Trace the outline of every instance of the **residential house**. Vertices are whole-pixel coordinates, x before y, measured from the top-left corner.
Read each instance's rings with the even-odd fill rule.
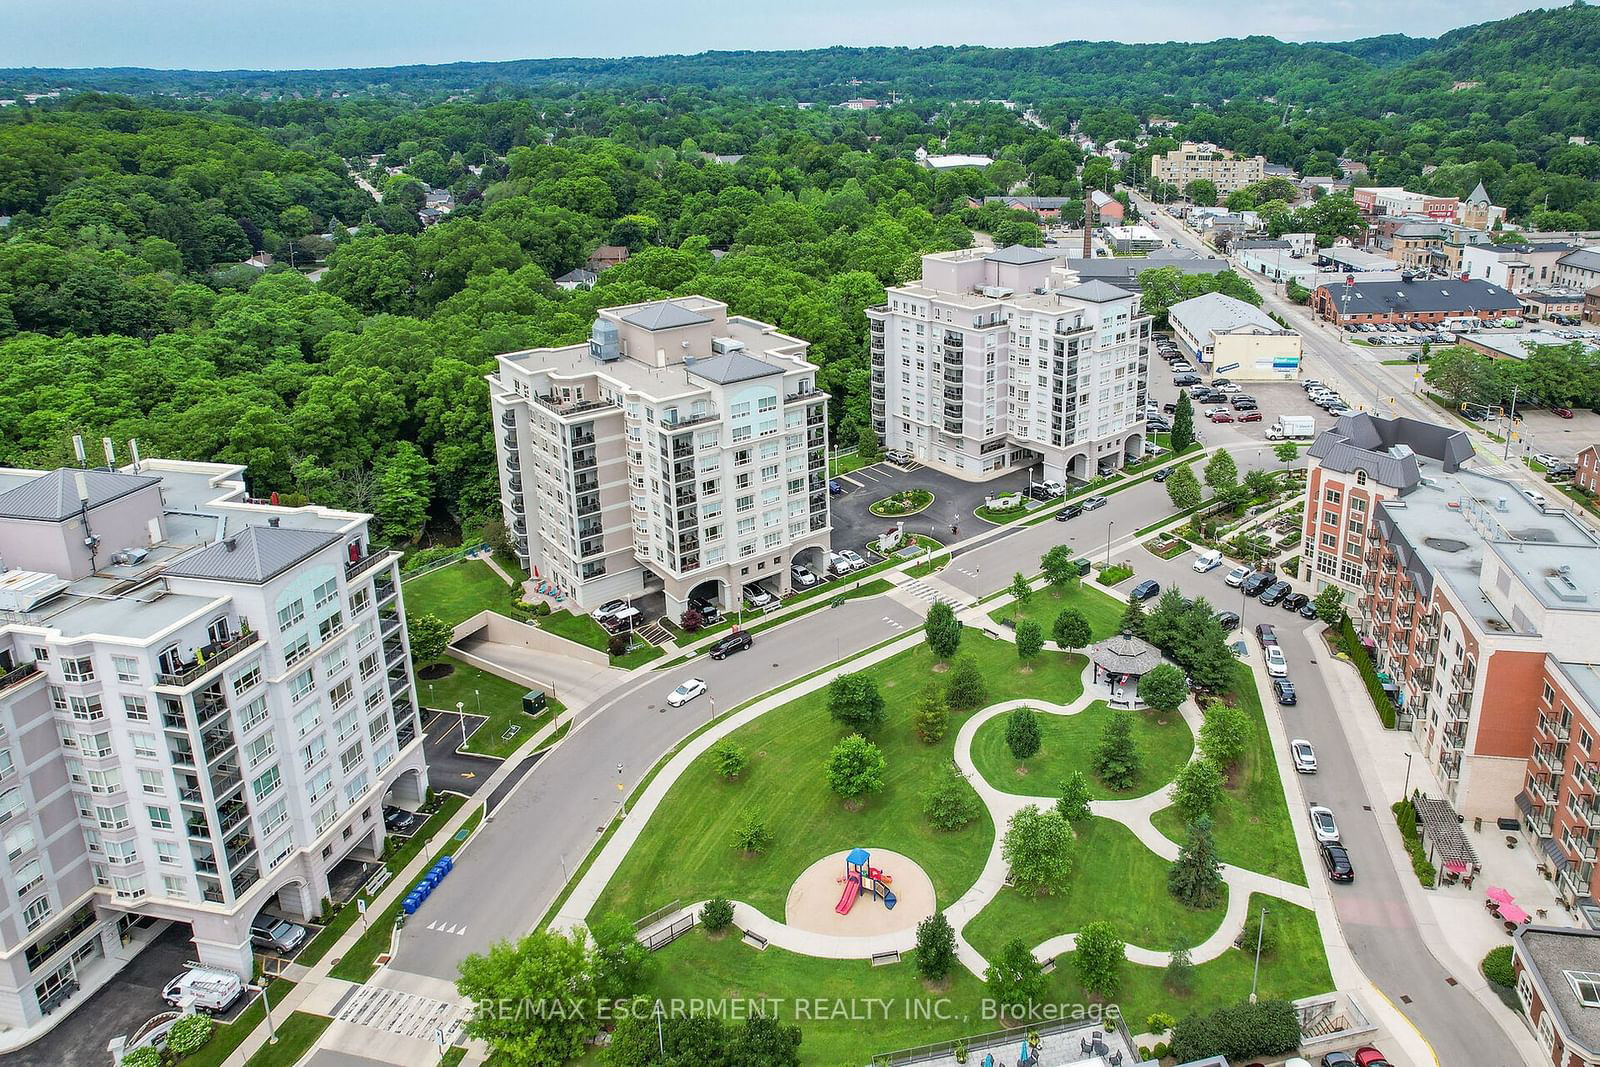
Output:
[[[1557,1067],[1587,1067],[1600,1062],[1600,932],[1561,926],[1529,925],[1518,928],[1512,939],[1516,994],[1522,1017],[1540,1047],[1543,1060]]]
[[[630,254],[627,246],[603,244],[596,247],[589,255],[584,266],[589,270],[598,274],[603,271],[626,262]]]
[[[1054,220],[1060,217],[1062,208],[1071,201],[1068,197],[1016,196],[986,196],[979,200],[970,197],[967,202],[971,206],[976,207],[985,204],[1000,203],[1013,210],[1027,211],[1032,213],[1042,220]]]
[[[580,267],[569,271],[553,280],[557,287],[568,291],[592,287],[598,279],[598,274],[594,271]]]
[[[1590,287],[1584,291],[1584,298],[1582,316],[1584,323],[1592,325],[1600,325],[1600,284]]]
[[[1575,459],[1576,472],[1573,478],[1573,485],[1577,488],[1585,490],[1592,494],[1600,494],[1600,448],[1592,444],[1584,447],[1577,455]]]
[[[1092,190],[1090,196],[1093,206],[1095,221],[1102,226],[1119,226],[1123,224],[1125,212],[1122,203],[1114,197],[1101,190]]]

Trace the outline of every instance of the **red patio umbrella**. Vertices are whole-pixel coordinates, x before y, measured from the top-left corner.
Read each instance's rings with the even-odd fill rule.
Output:
[[[1444,868],[1448,873],[1461,874],[1465,873],[1467,867],[1466,863],[1459,861],[1449,861],[1445,863]]]
[[[1530,918],[1529,914],[1519,906],[1513,904],[1503,905],[1500,911],[1500,918],[1507,922],[1520,924],[1528,922]]]
[[[1485,894],[1488,899],[1502,905],[1511,905],[1513,902],[1513,895],[1505,889],[1498,887],[1490,887]]]

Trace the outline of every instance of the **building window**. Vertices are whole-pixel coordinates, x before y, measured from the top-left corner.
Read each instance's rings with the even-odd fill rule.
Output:
[[[153,830],[169,831],[173,829],[173,824],[170,809],[160,806],[147,806],[146,811]]]
[[[268,719],[269,711],[265,695],[254,699],[242,709],[239,714],[241,729],[247,731]]]
[[[138,661],[130,657],[112,656],[113,665],[118,681],[126,683],[137,683],[141,681]]]
[[[95,675],[92,659],[88,657],[67,658],[62,661],[63,678],[70,682],[79,682],[93,680]]]
[[[297,624],[303,620],[305,612],[302,600],[298,599],[279,609],[277,616],[280,630],[285,630]]]
[[[1553,704],[1554,692],[1552,687],[1548,682],[1544,682],[1542,689],[1542,698],[1544,703],[1548,705]]]
[[[131,720],[138,721],[149,721],[148,707],[145,698],[125,695],[122,699],[126,717]]]
[[[252,790],[257,801],[262,800],[271,795],[281,786],[281,773],[277,765],[269,768],[252,782]]]
[[[336,599],[337,595],[337,580],[331,578],[317,586],[313,591],[314,606],[318,608],[322,607]]]
[[[239,695],[256,685],[260,683],[262,675],[259,665],[254,665],[232,677],[231,684],[234,694]]]

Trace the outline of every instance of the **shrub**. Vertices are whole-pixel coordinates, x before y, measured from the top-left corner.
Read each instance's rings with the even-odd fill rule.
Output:
[[[924,815],[935,828],[945,831],[959,830],[977,817],[980,801],[976,793],[954,765],[948,767],[943,775],[922,794]]]
[[[738,778],[746,768],[748,760],[743,750],[731,741],[725,739],[717,744],[712,750],[711,755],[720,775],[730,781]]]
[[[1512,988],[1515,984],[1515,973],[1513,965],[1513,951],[1510,945],[1501,945],[1491,950],[1482,960],[1481,970],[1485,978],[1493,984],[1506,988]]]
[[[1411,859],[1414,874],[1425,888],[1432,888],[1437,880],[1437,869],[1428,859],[1416,823],[1416,812],[1410,800],[1406,799],[1397,802],[1391,806],[1401,835]]]
[[[1064,783],[1056,805],[1057,812],[1070,823],[1077,823],[1088,819],[1091,815],[1091,794],[1087,780],[1081,771],[1074,770]]]
[[[1282,1000],[1265,1000],[1252,1004],[1245,1002],[1223,1007],[1204,1015],[1191,1015],[1181,1019],[1173,1029],[1170,1052],[1181,1063],[1213,1056],[1224,1056],[1231,1062],[1243,1061],[1253,1058],[1269,1058],[1289,1053],[1297,1048],[1301,1039],[1298,1017],[1292,1004]]]
[[[735,830],[734,846],[747,856],[764,852],[773,838],[757,814],[748,813]]]
[[[708,932],[717,933],[726,929],[732,924],[734,912],[732,902],[723,896],[709,899],[700,911],[700,923]]]
[[[1342,621],[1341,632],[1344,648],[1361,676],[1376,711],[1385,728],[1393,729],[1396,723],[1395,706],[1376,675],[1376,671],[1369,655],[1357,635],[1353,624],[1347,614]]]
[[[159,1053],[156,1049],[148,1047],[135,1050],[124,1057],[121,1062],[122,1067],[161,1067],[161,1058]]]
[[[167,1037],[168,1048],[179,1057],[190,1055],[200,1049],[211,1038],[215,1025],[212,1019],[206,1016],[191,1013],[180,1018],[169,1031]]]
[[[615,634],[608,639],[607,646],[608,654],[613,657],[619,657],[627,653],[631,645],[631,638],[625,634]]]
[[[552,612],[552,607],[548,601],[539,601],[534,608],[534,614],[539,617],[548,617]]]
[[[687,608],[680,617],[680,627],[685,633],[692,634],[696,633],[705,626],[706,620],[704,615],[699,611],[693,608]]]
[[[1248,914],[1242,930],[1240,940],[1240,948],[1252,955],[1256,950],[1259,941],[1260,952],[1263,958],[1271,956],[1277,945],[1276,937],[1277,927],[1269,915],[1264,923],[1261,911],[1258,909]]]

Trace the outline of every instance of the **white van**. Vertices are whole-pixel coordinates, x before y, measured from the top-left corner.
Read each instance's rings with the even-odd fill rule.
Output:
[[[203,967],[191,967],[168,982],[162,990],[163,999],[178,1009],[208,1014],[223,1012],[241,996],[244,990],[243,980],[233,972]]]
[[[1218,550],[1212,549],[1200,553],[1193,564],[1193,570],[1200,573],[1205,573],[1219,566],[1222,560],[1222,553]]]

